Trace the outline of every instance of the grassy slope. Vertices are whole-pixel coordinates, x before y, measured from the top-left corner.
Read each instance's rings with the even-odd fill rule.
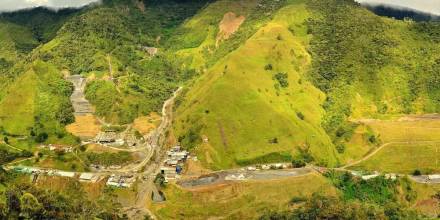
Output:
[[[436,173],[440,172],[440,166],[439,162],[440,154],[440,148],[438,143],[436,144],[396,144],[387,146],[365,162],[355,166],[354,169],[359,169],[373,171],[379,171],[391,173],[402,173],[411,174],[414,170],[418,169],[425,173]]]
[[[311,42],[311,48],[313,59],[313,66],[311,78],[316,85],[326,91],[328,98],[324,105],[325,113],[323,120],[323,126],[336,144],[343,143],[346,147],[345,152],[340,155],[342,163],[361,158],[374,147],[366,143],[365,134],[369,132],[364,126],[355,130],[353,137],[343,141],[335,137],[338,130],[343,129],[347,130],[347,119],[372,118],[390,118],[397,114],[437,112],[436,87],[430,84],[437,81],[435,76],[436,68],[436,62],[440,48],[436,40],[416,31],[418,24],[411,22],[406,22],[377,16],[363,8],[348,1],[330,1],[314,0],[309,2],[309,8],[313,13],[311,27],[313,38]],[[373,125],[373,130],[380,135],[381,142],[388,143],[387,136],[394,135],[396,139],[407,140],[411,139],[430,140],[437,135],[422,129],[414,129],[410,131],[411,137],[402,132],[403,127],[394,126],[392,122],[389,126],[397,129],[376,129]]]
[[[17,83],[9,88],[6,96],[0,103],[0,123],[8,133],[15,134],[27,134],[28,130],[27,129],[32,127],[34,123],[35,101],[37,94],[37,77],[33,71],[29,71],[22,75],[17,79]]]
[[[167,200],[164,204],[152,204],[152,210],[159,219],[206,219],[218,217],[223,217],[229,219],[255,219],[269,210],[285,210],[289,201],[294,197],[307,197],[314,193],[331,194],[335,194],[335,190],[329,181],[321,176],[315,174],[311,174],[306,176],[274,181],[252,182],[252,181],[234,184],[227,186],[192,192],[181,189],[175,186],[171,185],[164,190]],[[313,182],[313,184],[308,183]]]
[[[302,78],[309,67],[310,57],[306,50],[308,39],[305,28],[301,25],[308,16],[302,1],[293,1],[292,5],[280,10],[272,21],[262,28],[241,47],[220,61],[209,70],[207,74],[201,77],[186,96],[184,103],[177,109],[176,129],[180,135],[189,130],[200,128],[200,134],[209,137],[209,144],[202,144],[197,149],[198,155],[206,165],[216,169],[230,167],[241,161],[251,161],[259,157],[273,153],[285,152],[293,155],[297,150],[296,146],[308,145],[313,156],[320,162],[331,166],[336,164],[335,152],[328,137],[320,127],[321,116],[323,112],[320,105],[326,97]],[[289,88],[277,90],[273,87],[276,83],[273,79],[273,75],[279,72],[284,72],[288,73]],[[298,118],[297,111],[305,114],[305,121]],[[278,138],[278,144],[270,144],[269,139]],[[265,70],[266,64],[272,64],[273,70],[269,71]],[[289,26],[294,32],[289,31]]]
[[[224,0],[222,1],[217,1],[211,4],[199,13],[183,24],[178,30],[175,37],[171,38],[169,42],[171,48],[177,51],[177,55],[188,62],[193,68],[200,70],[206,65],[207,60],[206,55],[208,50],[214,50],[215,47],[217,34],[219,30],[218,25],[226,13],[230,12],[248,17],[252,11],[257,6],[258,0],[245,1],[243,0],[238,1],[228,0]]]

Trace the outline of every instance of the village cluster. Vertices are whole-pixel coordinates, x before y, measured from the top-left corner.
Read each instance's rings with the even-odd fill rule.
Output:
[[[40,168],[21,166],[15,167],[6,167],[6,169],[15,171],[16,172],[31,175],[31,179],[34,184],[38,181],[39,176],[56,176],[60,177],[73,178],[79,180],[80,182],[91,183],[96,183],[101,181],[107,178],[106,185],[108,186],[124,188],[128,188],[132,186],[136,180],[136,176],[132,174],[113,174],[111,175],[91,173],[84,173],[70,172],[51,169]]]
[[[121,146],[126,145],[129,147],[134,147],[138,145],[139,141],[136,137],[132,132],[128,132],[118,133],[115,131],[103,131],[105,132],[100,132],[92,141],[92,142],[106,146],[117,147]]]
[[[164,164],[161,168],[161,173],[164,177],[166,182],[180,178],[180,175],[183,169],[183,165],[186,160],[190,158],[189,152],[185,150],[182,150],[180,146],[176,146],[171,149],[171,150],[167,151],[167,157],[164,162]],[[197,160],[197,157],[193,159]]]

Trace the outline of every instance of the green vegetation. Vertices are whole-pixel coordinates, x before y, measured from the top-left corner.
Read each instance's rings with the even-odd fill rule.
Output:
[[[292,156],[287,152],[275,152],[273,153],[272,153],[255,158],[244,160],[237,160],[236,163],[241,166],[251,165],[258,164],[271,163],[284,162],[288,162],[292,161]]]
[[[110,152],[98,153],[94,153],[88,152],[81,156],[85,159],[85,160],[87,164],[92,164],[106,166],[119,165],[123,165],[133,160],[133,157],[131,153],[127,152],[109,153]]]
[[[186,94],[178,108],[175,129],[177,135],[183,146],[190,149],[194,148],[204,165],[214,169],[219,169],[231,167],[245,163],[257,162],[262,163],[266,159],[274,160],[273,155],[290,154],[291,156],[276,157],[284,161],[291,161],[291,157],[297,154],[298,150],[295,146],[309,146],[316,163],[332,166],[337,165],[336,152],[324,130],[320,128],[322,111],[321,105],[326,97],[303,78],[310,63],[310,58],[306,50],[307,43],[309,39],[303,24],[309,15],[302,1],[292,1],[291,4],[271,14],[274,18],[269,21],[265,19],[258,21],[258,31],[246,41],[237,49],[208,69],[206,73],[199,78]],[[212,8],[208,7],[198,16],[209,16],[205,13],[211,12]],[[221,45],[234,44],[232,38],[225,41]],[[243,3],[242,7],[253,7],[253,2]],[[195,17],[196,21],[190,20],[187,25],[200,21],[201,17]],[[279,90],[274,87],[274,79],[276,84],[285,87]],[[214,7],[229,1],[220,1],[210,7]],[[208,143],[201,142],[204,135],[209,139]],[[244,25],[233,36],[240,34]],[[264,67],[271,63],[272,70]],[[279,35],[283,36],[281,41],[276,39]],[[303,117],[297,116],[300,110]],[[250,20],[247,25],[253,24]],[[295,30],[294,35],[290,29]],[[208,108],[209,114],[205,113]]]
[[[412,174],[415,170],[419,170],[424,173],[438,173],[440,170],[439,157],[440,159],[440,153],[438,144],[433,143],[431,144],[427,143],[413,144],[392,144],[385,147],[369,159],[351,168],[373,171],[378,171],[392,173],[401,173]]]
[[[89,197],[83,186],[78,182],[73,180],[65,179],[65,186],[61,189],[50,189],[45,186],[31,184],[28,176],[10,175],[4,173],[2,170],[0,175],[7,175],[9,176],[1,182],[8,187],[0,193],[0,218],[5,219],[88,219],[92,218],[103,219],[125,219],[123,215],[119,214],[119,210],[120,204],[116,203],[111,192],[106,192],[97,198],[93,198]]]
[[[300,207],[292,211],[276,212],[272,212],[262,215],[259,220],[284,219],[306,220],[309,219],[332,219],[351,220],[374,219],[422,219],[422,216],[418,216],[416,212],[403,209],[398,207],[393,204],[388,204],[384,207],[370,204],[365,204],[357,202],[353,202],[342,200],[336,197],[327,197],[315,193],[312,197],[300,205]]]
[[[313,12],[313,16],[308,21],[309,32],[314,35],[311,42],[312,62],[312,69],[309,77],[316,86],[327,93],[328,97],[324,106],[326,112],[322,125],[333,138],[338,129],[346,127],[348,118],[375,117],[384,114],[391,114],[425,112],[437,112],[437,103],[435,98],[436,88],[431,82],[435,82],[436,62],[438,52],[440,48],[435,42],[435,36],[437,25],[399,21],[380,17],[372,14],[352,1],[330,1],[316,0],[308,2],[308,8]],[[430,33],[425,35],[419,32]],[[360,59],[352,59],[356,56]]]
[[[312,174],[306,176],[278,180],[255,182],[251,181],[228,185],[220,186],[222,187],[215,186],[211,189],[189,191],[170,184],[163,191],[167,199],[164,203],[156,204],[152,203],[150,208],[158,219],[192,219],[199,220],[212,218],[221,216],[230,219],[256,219],[268,210],[287,210],[287,205],[293,197],[303,197],[308,198],[314,193],[326,195],[334,195],[335,191],[330,182],[321,176]]]

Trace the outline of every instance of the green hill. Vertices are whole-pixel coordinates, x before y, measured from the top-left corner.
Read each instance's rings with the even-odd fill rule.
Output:
[[[364,118],[385,118],[391,115],[400,114],[437,112],[438,105],[436,79],[438,71],[438,24],[395,20],[377,16],[352,1],[333,1],[314,0],[310,1],[281,1],[283,8],[268,20],[244,23],[236,33],[219,47],[214,46],[221,19],[217,13],[227,13],[228,7],[211,13],[210,7],[186,23],[182,27],[205,29],[208,36],[197,36],[199,44],[194,43],[193,47],[178,51],[184,57],[190,57],[191,65],[205,68],[206,73],[191,86],[178,107],[175,129],[177,138],[184,146],[195,150],[206,166],[217,169],[246,164],[289,160],[293,157],[304,157],[304,152],[311,155],[316,163],[331,166],[362,157],[368,149],[366,145],[377,144],[371,129],[356,129],[358,125],[349,121]],[[233,50],[224,57],[216,55],[223,53],[224,46]],[[237,15],[248,16],[256,11],[244,10]],[[258,30],[252,37],[241,39],[253,29]],[[229,1],[219,1],[212,6],[223,4],[227,5]],[[242,8],[252,8],[253,1],[246,6]],[[207,16],[215,15],[216,19]],[[359,140],[351,140],[360,136]]]
[[[326,96],[306,80],[306,74],[310,66],[311,58],[306,49],[310,38],[302,24],[310,16],[303,1],[292,1],[289,5],[274,13],[273,19],[261,26],[255,34],[236,50],[220,60],[199,79],[195,83],[186,94],[182,103],[177,110],[177,114],[175,130],[185,147],[194,148],[198,155],[207,166],[217,169],[262,162],[271,162],[290,161],[294,155],[309,154],[314,157],[317,163],[330,166],[336,165],[336,154],[330,139],[321,127],[321,117],[324,112],[321,106]]]
[[[147,7],[141,5],[136,1],[106,1],[103,5],[79,10],[66,10],[57,13],[38,9],[1,15],[3,19],[17,24],[10,24],[10,28],[18,28],[13,34],[21,34],[18,38],[5,36],[5,40],[11,48],[7,50],[9,59],[18,58],[19,48],[13,48],[17,42],[34,43],[22,57],[21,62],[9,68],[5,76],[10,76],[0,97],[0,125],[5,134],[14,136],[19,135],[32,136],[34,141],[40,136],[71,142],[70,136],[63,127],[73,121],[72,109],[69,99],[73,87],[62,78],[67,74],[82,74],[90,80],[86,93],[87,97],[96,107],[98,115],[113,123],[129,123],[139,116],[148,114],[153,111],[159,111],[164,100],[176,89],[178,84],[194,74],[190,69],[181,70],[177,61],[173,60],[170,54],[161,48],[156,56],[151,56],[142,48],[148,46],[160,47],[161,43],[160,39],[166,40],[170,34],[187,17],[193,15],[206,1],[187,3],[171,1],[150,2]],[[31,21],[22,18],[26,16],[36,19]],[[27,27],[35,27],[39,30],[31,30]],[[32,39],[19,41],[25,37]],[[42,21],[45,16],[48,22]],[[1,26],[7,31],[6,26]]]
[[[0,93],[0,125],[6,134],[35,136],[48,134],[48,138],[72,141],[63,127],[72,121],[72,108],[68,100],[72,87],[62,79],[67,74],[80,74],[87,78],[86,96],[96,108],[97,115],[114,124],[126,124],[141,116],[160,110],[163,103],[179,86],[185,85],[185,93],[179,100],[174,127],[175,138],[187,148],[195,151],[206,166],[217,169],[257,163],[302,160],[328,166],[336,166],[359,158],[380,143],[380,139],[369,126],[360,126],[353,122],[364,118],[388,118],[396,114],[427,113],[438,112],[438,84],[440,27],[439,23],[402,21],[377,16],[353,1],[296,0],[184,1],[133,1],[107,0],[100,5],[77,10],[67,10],[56,13],[39,9],[1,15],[0,41],[6,46],[1,48],[2,82],[3,89]],[[34,19],[23,19],[24,14]]]

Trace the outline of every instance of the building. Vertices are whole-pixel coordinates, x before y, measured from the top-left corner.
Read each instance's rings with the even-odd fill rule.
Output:
[[[102,132],[98,134],[96,138],[96,142],[102,144],[106,144],[115,143],[117,139],[117,133],[115,132]]]
[[[130,188],[134,183],[136,181],[136,177],[133,175],[129,174],[123,175],[118,175],[114,174],[112,175],[111,175],[106,184],[106,185],[116,187]]]
[[[45,145],[41,145],[41,148],[47,148],[51,151],[53,151],[69,153],[73,152],[73,148],[70,146],[54,144],[50,144],[46,146]]]
[[[366,175],[361,177],[363,180],[368,180],[373,179],[379,176],[379,174],[374,174],[370,175]]]
[[[161,167],[161,173],[164,177],[165,178],[165,182],[168,182],[168,180],[173,180],[177,178],[177,175],[176,168],[170,167]]]
[[[428,180],[440,180],[440,175],[439,174],[436,174],[432,175],[428,175]]]
[[[99,180],[99,176],[96,175],[92,173],[82,173],[79,178],[79,181],[84,182],[90,182],[94,183],[98,181]]]
[[[54,174],[55,176],[59,176],[64,177],[73,178],[75,177],[75,173],[73,172],[57,171],[55,171]]]

